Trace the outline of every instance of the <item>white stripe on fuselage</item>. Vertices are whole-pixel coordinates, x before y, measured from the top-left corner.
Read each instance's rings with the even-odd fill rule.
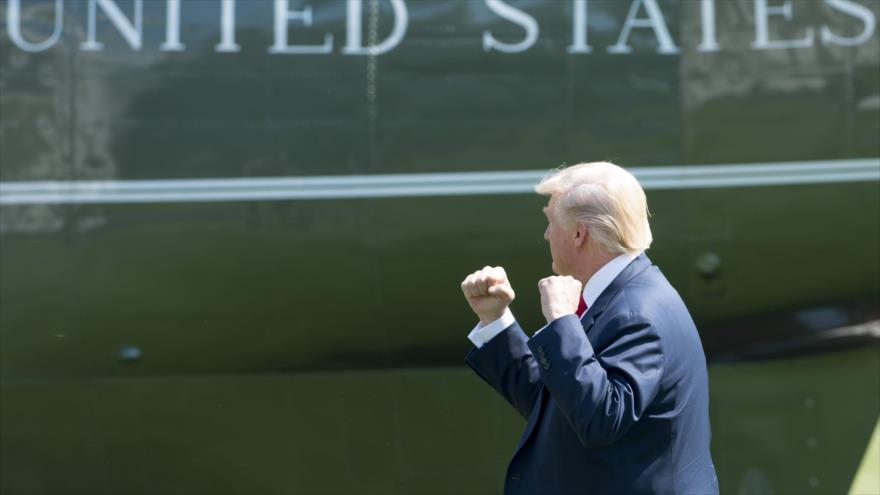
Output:
[[[537,182],[551,171],[545,170],[402,174],[190,179],[12,182],[0,182],[0,205],[111,203],[144,203],[369,198],[532,193]],[[880,158],[842,160],[712,165],[637,167],[627,168],[635,175],[646,190],[680,190],[706,188],[748,187],[880,181]]]

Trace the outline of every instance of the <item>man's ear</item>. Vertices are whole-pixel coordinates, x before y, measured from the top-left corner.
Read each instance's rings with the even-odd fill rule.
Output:
[[[589,231],[586,225],[582,223],[576,223],[575,228],[574,245],[579,248],[586,243],[589,237]]]

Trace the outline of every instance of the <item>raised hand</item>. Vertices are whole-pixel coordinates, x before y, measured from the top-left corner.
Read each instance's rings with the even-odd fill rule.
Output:
[[[485,267],[467,276],[461,284],[462,291],[475,314],[480,318],[481,323],[485,325],[501,317],[509,305],[515,299],[515,294],[507,278],[505,270],[501,267]]]
[[[538,284],[541,297],[542,312],[548,323],[562,316],[576,313],[582,296],[582,283],[570,276],[552,276],[540,280]]]

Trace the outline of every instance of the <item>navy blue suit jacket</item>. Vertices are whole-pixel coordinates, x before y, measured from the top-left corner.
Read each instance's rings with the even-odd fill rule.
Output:
[[[657,494],[718,494],[717,479],[710,452],[709,396],[706,362],[698,332],[679,294],[645,255],[639,255],[613,280],[579,321],[575,314],[558,318],[530,339],[516,322],[479,348],[471,350],[465,363],[504,397],[528,422],[507,469],[504,494]]]

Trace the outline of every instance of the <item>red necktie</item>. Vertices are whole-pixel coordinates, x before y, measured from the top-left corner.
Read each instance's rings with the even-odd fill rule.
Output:
[[[582,296],[580,299],[579,305],[577,311],[577,313],[578,317],[582,317],[584,313],[587,309],[587,305],[585,301]]]

